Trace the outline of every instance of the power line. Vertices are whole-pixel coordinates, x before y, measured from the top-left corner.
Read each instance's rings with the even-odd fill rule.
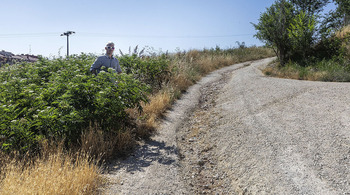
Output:
[[[253,34],[241,34],[221,35],[135,35],[116,34],[98,33],[94,33],[80,32],[78,36],[83,37],[111,37],[132,38],[159,38],[163,39],[170,38],[190,39],[195,38],[221,38],[238,37],[249,36],[253,36]],[[24,33],[4,34],[0,34],[0,38],[18,38],[39,37],[51,37],[58,36],[56,35],[60,32],[50,32],[46,33]]]
[[[97,33],[92,33],[80,32],[81,36],[88,37],[117,37],[136,38],[222,38],[231,37],[248,36],[252,36],[255,34],[240,34],[222,35],[133,35],[115,34]]]
[[[49,32],[47,33],[18,33],[4,34],[0,34],[0,38],[17,38],[24,37],[22,38],[33,37],[41,37],[58,36],[56,35],[60,32]]]

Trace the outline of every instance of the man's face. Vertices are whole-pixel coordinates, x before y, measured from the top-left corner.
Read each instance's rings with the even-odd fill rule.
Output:
[[[114,44],[109,44],[104,48],[106,49],[106,53],[109,55],[112,55],[114,51],[115,47],[114,49]]]

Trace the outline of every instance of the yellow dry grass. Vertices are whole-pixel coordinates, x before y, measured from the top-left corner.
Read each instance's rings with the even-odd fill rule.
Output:
[[[266,67],[263,71],[264,74],[267,75],[281,78],[294,79],[301,79],[299,71],[296,70],[291,68],[283,69],[284,70],[274,67]]]
[[[336,35],[336,37],[341,38],[345,38],[350,32],[350,25],[343,27],[341,30],[335,33]]]
[[[179,90],[180,91],[185,91],[188,87],[192,85],[194,83],[184,74],[179,74],[173,77],[171,82],[173,87]]]
[[[130,150],[134,147],[135,141],[130,131],[128,130],[124,131],[112,132],[105,132],[100,129],[98,125],[90,125],[90,128],[88,129],[82,134],[81,139],[80,151],[87,154],[95,159],[102,159],[104,160],[112,158],[118,155],[122,155]]]
[[[210,72],[219,68],[237,63],[238,61],[235,56],[221,55],[214,56],[208,55],[204,55],[196,61],[195,65],[202,75],[204,75]]]
[[[346,54],[345,54],[349,59],[350,57],[350,44],[348,40],[346,39],[349,38],[350,34],[350,25],[347,26],[343,27],[340,31],[336,32],[335,35],[336,37],[342,39],[343,41],[343,45],[346,50]]]
[[[291,67],[289,67],[282,69],[276,67],[272,67],[270,66],[261,71],[266,75],[272,76],[274,77],[290,79],[301,80],[318,81],[322,81],[325,76],[328,73],[324,71],[309,71],[308,74],[301,74],[300,71]]]
[[[145,104],[143,107],[144,114],[147,116],[148,116],[148,118],[146,122],[146,126],[151,127],[155,127],[156,125],[156,120],[161,114],[165,112],[165,110],[169,108],[171,104],[171,97],[169,92],[167,91],[161,91],[156,94],[150,97],[150,101],[149,104]]]
[[[306,80],[315,81],[320,81],[324,78],[327,73],[325,71],[322,71],[318,72],[314,72],[310,74],[307,75]]]
[[[114,151],[114,146],[117,141],[116,137],[110,136],[107,141],[105,138],[105,133],[101,130],[99,129],[97,125],[93,126],[90,125],[90,128],[81,135],[81,143],[80,150],[84,153],[86,153],[97,159],[102,158],[106,158],[112,156]]]
[[[100,169],[92,162],[88,156],[82,155],[78,155],[74,158],[70,155],[63,153],[60,149],[53,154],[48,154],[36,159],[30,166],[24,165],[24,162],[13,159],[2,167],[0,187],[0,194],[6,195],[21,194],[73,194],[71,195],[80,194],[96,194],[102,182],[100,176]]]

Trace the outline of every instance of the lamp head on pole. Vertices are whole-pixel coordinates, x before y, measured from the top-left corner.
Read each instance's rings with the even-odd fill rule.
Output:
[[[68,36],[76,32],[72,31],[66,31],[68,32],[64,32],[64,33],[60,35],[63,36]]]

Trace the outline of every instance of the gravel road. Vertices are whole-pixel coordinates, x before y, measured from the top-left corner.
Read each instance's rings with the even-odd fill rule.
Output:
[[[189,89],[167,114],[155,137],[140,146],[132,156],[110,165],[110,172],[106,175],[112,184],[105,190],[105,194],[350,194],[350,83],[324,83],[273,78],[263,76],[259,68],[265,66],[274,59],[269,59],[233,65],[214,72]]]

